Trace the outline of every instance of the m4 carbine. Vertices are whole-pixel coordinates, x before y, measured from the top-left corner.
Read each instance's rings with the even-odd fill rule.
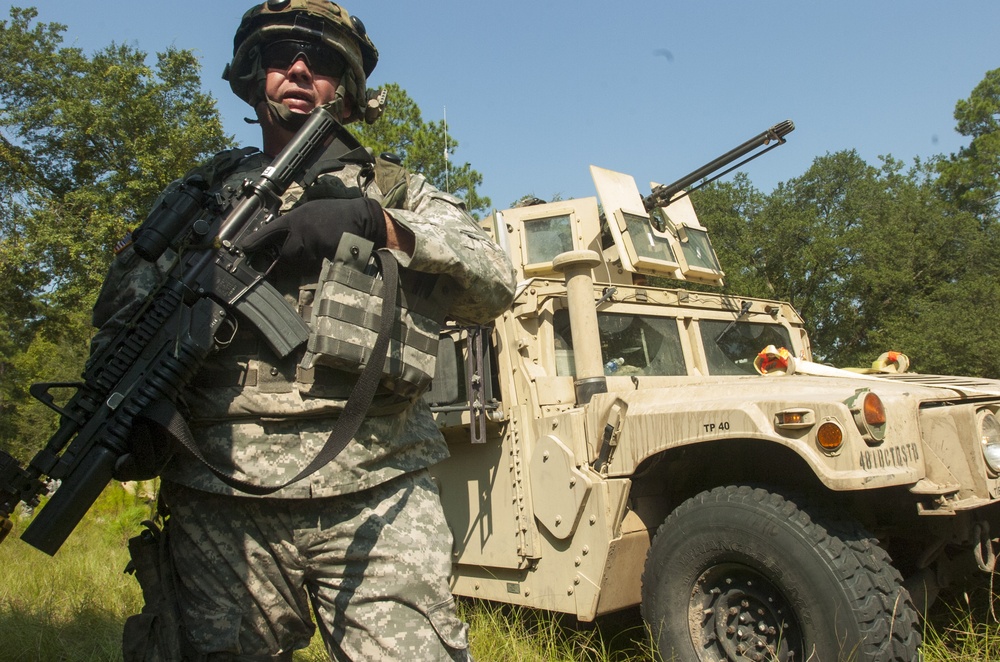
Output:
[[[34,383],[30,393],[60,414],[60,427],[24,469],[10,454],[0,451],[0,542],[12,528],[11,514],[20,501],[35,506],[50,487],[47,478],[61,483],[20,537],[46,554],[55,554],[113,476],[117,461],[130,452],[128,439],[136,418],[154,402],[174,401],[223,337],[235,330],[236,316],[250,322],[279,356],[286,356],[308,339],[308,327],[292,306],[264,279],[273,263],[258,271],[241,247],[250,235],[277,214],[283,194],[292,182],[302,180],[323,154],[336,158],[361,147],[325,108],[316,108],[289,144],[255,181],[247,180],[239,191],[208,192],[205,180],[194,176],[184,182],[158,205],[134,234],[134,248],[141,258],[155,262],[171,246],[178,256],[158,286],[148,295],[126,325],[90,359],[79,383]],[[75,393],[64,406],[56,404],[51,389],[76,388]]]

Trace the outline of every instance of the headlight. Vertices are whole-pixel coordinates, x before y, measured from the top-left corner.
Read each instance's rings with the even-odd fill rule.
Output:
[[[981,410],[978,415],[979,430],[984,458],[988,467],[994,476],[1000,474],[1000,421],[994,413],[988,410]]]
[[[855,394],[845,402],[852,414],[856,425],[866,442],[870,445],[877,445],[884,440],[886,432],[886,414],[884,406],[879,396],[867,389],[859,389]]]

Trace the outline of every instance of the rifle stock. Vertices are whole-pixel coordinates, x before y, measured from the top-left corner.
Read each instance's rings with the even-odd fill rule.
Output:
[[[135,420],[153,401],[175,400],[216,345],[216,334],[235,310],[247,320],[280,356],[286,356],[307,339],[309,326],[265,279],[268,269],[257,271],[240,248],[242,241],[277,212],[284,191],[327,151],[340,156],[360,147],[327,110],[318,107],[292,140],[255,182],[247,182],[233,200],[221,200],[204,194],[204,182],[188,181],[170,203],[153,212],[137,233],[136,242],[142,244],[141,257],[154,261],[171,245],[187,257],[177,260],[158,288],[149,295],[129,322],[89,362],[81,383],[33,384],[31,394],[60,414],[60,428],[24,469],[7,453],[0,451],[0,542],[11,529],[10,515],[20,501],[35,506],[49,489],[45,476],[62,482],[22,534],[20,539],[50,555],[55,554],[111,479],[118,460],[129,451],[128,438]],[[54,388],[76,388],[76,392],[64,406],[58,406],[50,392]]]

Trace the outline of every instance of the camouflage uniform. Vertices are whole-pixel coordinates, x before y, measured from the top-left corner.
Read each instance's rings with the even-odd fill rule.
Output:
[[[332,656],[337,659],[465,659],[466,627],[457,619],[447,583],[452,539],[426,468],[447,456],[447,447],[422,399],[408,400],[380,388],[369,414],[348,446],[326,467],[264,499],[246,496],[219,480],[198,460],[180,451],[163,470],[163,495],[170,512],[170,549],[179,579],[178,597],[185,633],[197,651],[290,659],[290,651],[307,646],[313,629],[308,616],[308,593]],[[250,331],[239,331],[231,344],[211,356],[179,403],[207,460],[218,466],[231,467],[235,477],[269,485],[282,484],[300,471],[323,446],[357,376],[331,369],[304,371],[297,365],[301,352],[281,361]],[[386,211],[416,238],[412,257],[397,251],[401,281],[435,275],[444,281],[452,318],[481,323],[498,316],[511,302],[514,275],[508,259],[465,211],[459,200],[434,188],[419,174],[402,179],[406,193],[386,200],[369,165],[354,163],[322,176],[307,190],[293,189],[285,195],[283,211],[313,199],[371,197],[393,208]],[[101,329],[93,343],[99,348],[155,284],[173,255],[166,255],[156,264],[144,262],[128,247],[116,259],[95,308],[94,321]],[[284,275],[273,283],[308,321],[318,274]],[[230,186],[259,174],[268,162],[259,152],[245,158],[223,181]]]

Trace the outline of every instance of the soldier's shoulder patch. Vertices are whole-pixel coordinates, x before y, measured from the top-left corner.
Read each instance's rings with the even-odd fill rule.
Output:
[[[116,243],[113,249],[115,255],[118,255],[127,248],[133,243],[133,232],[129,231],[123,238]]]

